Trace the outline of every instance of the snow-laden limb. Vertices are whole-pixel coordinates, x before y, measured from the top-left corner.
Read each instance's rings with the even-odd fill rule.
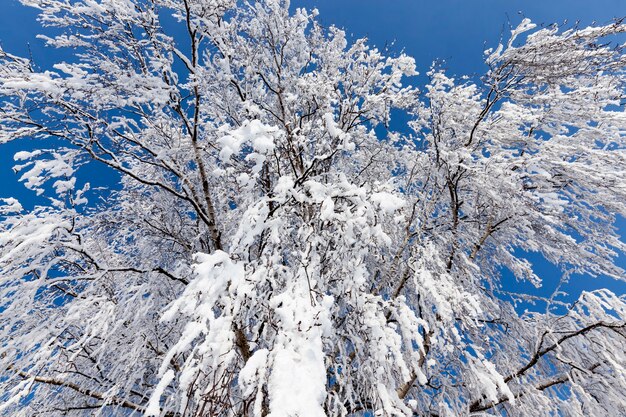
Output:
[[[485,55],[490,70],[481,80],[457,79],[434,67],[422,94],[403,80],[417,73],[412,57],[390,57],[359,39],[350,43],[342,30],[317,24],[317,11],[289,10],[288,2],[267,0],[251,3],[232,0],[22,0],[39,9],[41,22],[56,29],[42,36],[50,47],[74,49],[74,59],[40,70],[29,61],[0,50],[0,143],[28,139],[30,146],[14,155],[24,186],[50,199],[48,206],[25,210],[15,198],[0,199],[0,396],[3,415],[98,415],[312,417],[322,416],[619,415],[626,414],[625,299],[604,289],[583,293],[575,304],[564,301],[557,292],[547,299],[502,288],[502,270],[540,287],[542,280],[523,253],[536,252],[563,270],[563,281],[601,275],[623,280],[625,274],[613,261],[626,247],[614,230],[615,217],[626,215],[626,117],[621,105],[626,80],[624,51],[603,41],[626,30],[622,22],[582,29],[539,28],[525,19],[500,46]],[[116,191],[91,191],[83,180],[85,164],[102,164],[121,179]],[[517,299],[540,301],[543,312],[519,314],[513,306]],[[410,129],[391,131],[389,121],[396,110],[407,114]]]

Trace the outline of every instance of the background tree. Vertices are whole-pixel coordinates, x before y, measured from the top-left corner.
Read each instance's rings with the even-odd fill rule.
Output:
[[[507,268],[519,279],[541,285],[523,251],[537,252],[562,269],[564,281],[574,274],[625,276],[612,260],[625,248],[613,226],[616,214],[626,215],[625,115],[622,108],[625,54],[603,41],[626,30],[622,22],[583,29],[535,28],[525,19],[504,43],[486,55],[490,70],[481,80],[455,79],[433,67],[423,94],[402,80],[416,74],[414,61],[404,54],[391,59],[362,40],[349,43],[341,29],[320,27],[313,12],[288,10],[288,3],[273,0],[250,3],[222,0],[22,0],[40,9],[42,23],[57,28],[45,38],[50,46],[75,50],[75,59],[41,71],[32,62],[0,50],[0,143],[18,140],[40,141],[36,150],[15,154],[25,186],[49,198],[49,204],[26,211],[15,198],[4,199],[0,232],[2,412],[7,415],[313,416],[384,415],[452,416],[465,415],[622,415],[626,413],[625,298],[604,290],[584,293],[574,304],[547,298],[545,312],[518,313],[502,288],[501,275]],[[120,178],[114,192],[92,191],[79,178],[93,164],[105,165]],[[400,111],[409,116],[409,127],[393,131],[390,117]]]

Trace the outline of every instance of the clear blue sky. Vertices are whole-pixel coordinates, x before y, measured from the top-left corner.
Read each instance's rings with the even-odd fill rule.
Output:
[[[511,25],[516,25],[526,16],[539,25],[545,25],[566,20],[573,23],[579,20],[583,24],[587,25],[593,22],[605,23],[614,18],[626,16],[626,0],[413,0],[291,0],[292,7],[318,8],[322,22],[339,26],[358,37],[367,36],[375,46],[381,47],[390,42],[395,42],[394,49],[403,50],[416,59],[420,72],[425,72],[434,59],[445,59],[452,73],[471,75],[483,71],[482,54],[485,43],[489,47],[496,46],[503,30],[508,31]]]
[[[540,25],[580,21],[582,26],[594,22],[605,23],[614,18],[626,16],[626,0],[437,0],[433,1],[411,0],[292,0],[292,7],[318,8],[322,22],[327,25],[333,24],[343,28],[354,37],[368,37],[371,44],[381,48],[393,42],[392,51],[403,51],[415,58],[420,72],[425,73],[435,59],[444,59],[449,72],[459,75],[476,75],[483,73],[482,52],[486,47],[497,46],[501,34],[506,33],[525,16]],[[43,48],[43,42],[34,36],[41,31],[36,19],[36,11],[21,6],[17,0],[0,0],[0,41],[6,51],[19,55],[26,55],[30,52],[37,63],[44,68],[50,64],[64,59],[64,53]],[[28,204],[33,202],[32,194],[25,193],[16,182],[16,175],[11,171],[14,147],[2,146],[0,150],[0,197],[17,196]],[[606,286],[618,293],[626,293],[626,284],[603,279],[598,281],[582,277],[568,288],[574,293],[600,286]],[[546,277],[546,286],[539,292],[550,293],[559,274],[557,269],[534,257],[539,269],[539,275]],[[622,232],[626,232],[626,221],[620,223]],[[626,262],[623,257],[619,264],[626,267]]]

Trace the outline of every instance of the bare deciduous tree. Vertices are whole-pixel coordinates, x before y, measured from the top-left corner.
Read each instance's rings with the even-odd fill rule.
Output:
[[[49,46],[73,50],[75,59],[41,71],[30,61],[0,50],[0,143],[26,140],[38,146],[14,155],[25,186],[48,198],[49,204],[25,211],[14,197],[0,205],[1,413],[14,416],[55,415],[250,416],[572,416],[626,415],[625,299],[606,290],[586,292],[574,303],[506,292],[500,281],[504,270],[538,286],[541,282],[522,252],[536,252],[563,270],[563,281],[576,274],[625,278],[613,260],[624,247],[613,225],[617,214],[626,215],[626,118],[623,109],[626,55],[603,40],[626,30],[622,22],[582,29],[536,28],[525,19],[504,43],[487,54],[488,73],[480,80],[454,79],[435,67],[423,92],[402,83],[416,71],[412,57],[389,57],[360,40],[349,42],[342,30],[319,26],[315,12],[293,11],[283,1],[185,0],[21,0],[40,9],[42,23],[55,29],[45,38]],[[85,180],[93,163],[108,167],[120,180],[112,192],[90,191]],[[510,297],[543,301],[546,312],[517,313]],[[409,116],[408,127],[392,130],[395,110]]]

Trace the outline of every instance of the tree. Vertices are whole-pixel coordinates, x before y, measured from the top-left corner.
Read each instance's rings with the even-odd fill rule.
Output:
[[[626,215],[626,118],[623,108],[626,54],[605,41],[626,30],[622,21],[590,28],[536,28],[525,19],[504,43],[485,55],[489,70],[482,79],[452,78],[435,65],[423,93],[404,80],[416,74],[414,60],[406,55],[388,57],[362,39],[350,43],[341,29],[321,27],[314,11],[289,11],[289,2],[270,0],[251,3],[229,0],[21,0],[41,10],[40,20],[49,27],[48,45],[73,50],[75,59],[42,71],[31,61],[0,50],[0,143],[15,141],[30,149],[15,154],[23,183],[50,202],[26,211],[14,197],[0,205],[1,411],[5,415],[278,416],[480,416],[617,416],[626,414],[626,299],[603,289],[583,293],[576,302],[514,293],[503,287],[501,276],[509,270],[518,279],[542,285],[525,253],[536,252],[562,269],[564,282],[577,274],[625,279],[613,259],[626,248],[614,227],[616,215]],[[91,190],[85,181],[93,164],[107,166],[120,180],[110,191]],[[540,300],[546,311],[519,313],[514,300]],[[393,129],[398,113],[409,125]]]

